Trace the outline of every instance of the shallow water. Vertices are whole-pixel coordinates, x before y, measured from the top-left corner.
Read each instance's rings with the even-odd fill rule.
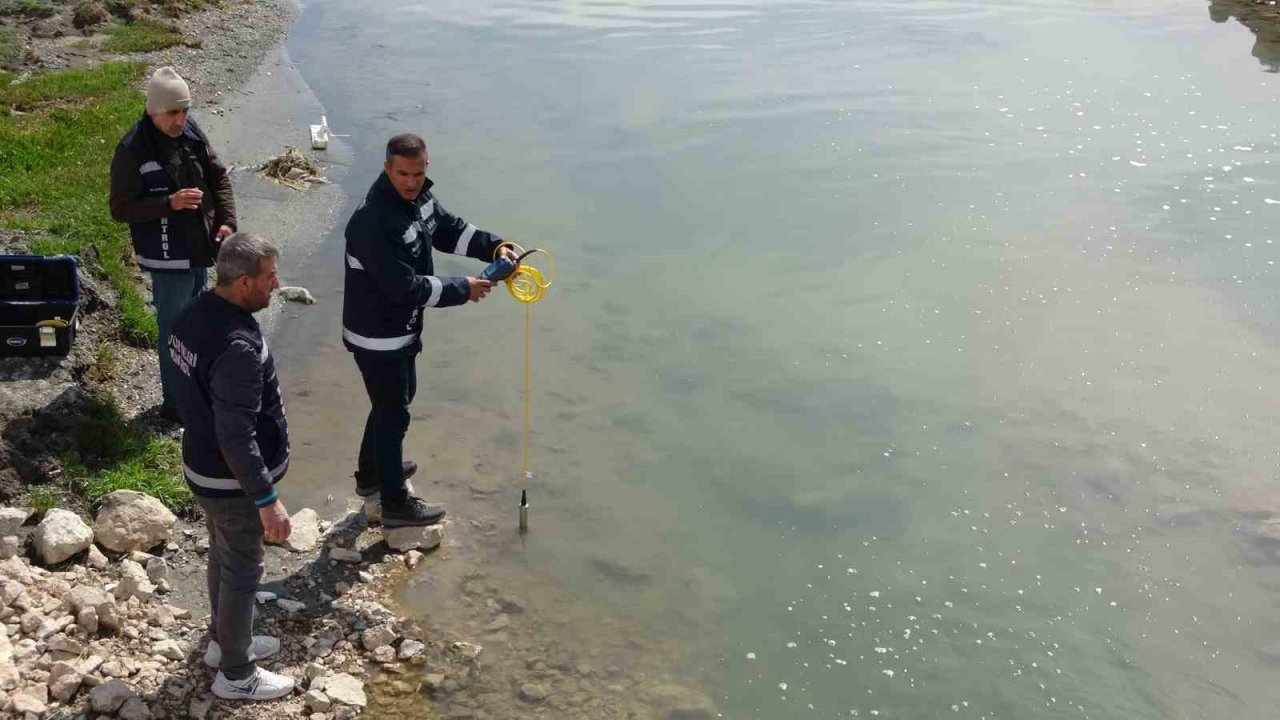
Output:
[[[653,688],[670,682],[708,694],[724,717],[1269,718],[1279,697],[1280,625],[1274,618],[1279,534],[1264,525],[1280,501],[1274,482],[1273,382],[1279,370],[1273,219],[1279,211],[1274,77],[1248,53],[1253,36],[1237,23],[1214,24],[1203,2],[543,2],[343,3],[321,0],[308,4],[289,49],[359,158],[345,185],[358,198],[376,174],[385,137],[408,129],[425,135],[441,201],[477,224],[556,253],[556,286],[534,309],[532,533],[514,533],[522,456],[523,310],[506,296],[430,315],[408,454],[427,466],[420,487],[451,505],[450,540],[400,598],[436,628],[485,644],[486,671],[472,685],[436,695],[443,713],[470,707],[494,717],[623,717],[659,708]],[[339,342],[341,228],[298,273],[324,294],[277,342],[299,451],[285,496],[292,506],[344,503],[366,405],[357,372]],[[420,716],[421,699],[379,697],[381,715]],[[552,697],[535,705],[517,697],[527,681],[548,682]],[[446,272],[479,268],[445,260]]]

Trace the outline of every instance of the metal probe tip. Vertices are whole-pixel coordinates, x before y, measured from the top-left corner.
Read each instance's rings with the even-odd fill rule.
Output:
[[[522,490],[519,511],[519,529],[522,534],[528,532],[528,513],[527,490]]]

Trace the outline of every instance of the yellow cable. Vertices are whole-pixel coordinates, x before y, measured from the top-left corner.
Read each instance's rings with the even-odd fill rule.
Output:
[[[531,480],[533,476],[530,467],[530,414],[531,392],[530,368],[531,362],[531,306],[541,300],[547,289],[551,286],[554,273],[554,258],[544,250],[535,249],[529,252],[546,255],[549,269],[546,274],[529,264],[527,258],[519,263],[514,271],[505,280],[507,288],[512,297],[526,306],[525,339],[525,382],[524,405],[524,475],[526,480]],[[498,257],[503,247],[511,247],[518,256],[526,253],[524,248],[513,242],[504,242],[495,249],[495,259]]]

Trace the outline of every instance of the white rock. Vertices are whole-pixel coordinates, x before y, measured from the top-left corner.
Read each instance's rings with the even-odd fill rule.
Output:
[[[21,583],[11,580],[0,581],[0,607],[8,607],[24,593],[25,589]]]
[[[178,642],[171,639],[158,641],[152,648],[152,653],[170,660],[183,660],[186,656],[186,652]]]
[[[367,700],[363,682],[347,673],[340,673],[329,677],[325,678],[323,692],[334,702],[362,708],[366,706]]]
[[[118,712],[118,717],[122,720],[150,720],[151,714],[146,704],[137,695],[129,698],[123,703]]]
[[[406,566],[410,569],[416,568],[422,561],[425,557],[425,555],[417,550],[411,550],[404,556]]]
[[[317,302],[313,295],[305,287],[295,286],[284,286],[277,289],[278,295],[285,300],[309,305]]]
[[[281,598],[276,600],[276,605],[291,614],[300,612],[306,608],[304,603],[298,601]]]
[[[437,547],[441,543],[443,536],[443,526],[437,525],[383,529],[383,536],[387,545],[394,550],[402,552],[409,550],[427,550]]]
[[[319,517],[313,509],[303,508],[290,517],[291,533],[282,545],[291,552],[309,552],[317,546],[320,540]]]
[[[48,687],[44,685],[32,685],[23,688],[11,694],[10,699],[14,710],[19,714],[30,713],[40,715],[46,712],[48,700]]]
[[[398,659],[405,660],[421,655],[425,649],[425,644],[411,639],[404,639],[401,644],[398,651]]]
[[[371,655],[374,662],[381,664],[387,664],[395,661],[395,649],[389,645],[384,645],[374,649]]]
[[[104,713],[114,713],[119,710],[128,698],[133,697],[134,693],[129,685],[118,679],[114,679],[94,688],[90,693],[91,706],[95,712]]]
[[[76,514],[60,508],[53,508],[45,512],[43,518],[33,534],[33,543],[38,556],[45,564],[50,565],[62,562],[79,552],[89,547],[94,538],[93,530]]]
[[[85,607],[95,607],[109,600],[108,594],[96,585],[86,584],[75,587],[63,596],[63,607],[77,613]]]
[[[98,620],[100,626],[111,630],[115,630],[119,629],[121,622],[116,603],[112,601],[107,601],[99,605],[95,608]]]
[[[170,539],[177,518],[156,498],[131,490],[117,490],[102,498],[100,509],[94,524],[99,544],[108,549],[118,552],[126,552],[134,550],[148,550]]]
[[[18,555],[21,549],[21,544],[19,538],[12,535],[0,537],[0,559],[6,559],[14,557]]]
[[[95,607],[85,607],[77,613],[76,620],[76,624],[90,636],[95,635],[99,629],[99,620]]]
[[[362,563],[363,557],[360,552],[345,548],[337,547],[330,547],[329,554],[330,559],[350,563]]]
[[[91,545],[88,551],[87,558],[88,564],[92,567],[100,570],[104,569],[108,566],[109,561],[105,555],[98,549],[96,545]]]
[[[32,513],[32,509],[22,508],[4,507],[0,509],[0,536],[8,536],[15,535],[19,529],[29,518]]]
[[[16,557],[0,560],[0,575],[28,586],[33,580],[33,568],[20,558]]]
[[[144,602],[148,601],[155,592],[155,587],[150,581],[141,565],[131,560],[125,559],[120,562],[121,574],[121,579],[114,589],[114,595],[118,600],[125,601],[132,597],[137,597]]]
[[[269,591],[257,591],[255,594],[256,601],[260,604],[264,604],[278,598],[277,594]]]

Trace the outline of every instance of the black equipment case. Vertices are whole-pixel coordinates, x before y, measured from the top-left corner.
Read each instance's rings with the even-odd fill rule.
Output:
[[[67,355],[74,341],[79,322],[78,314],[80,295],[76,258],[69,256],[26,256],[0,255],[0,356],[31,355]]]

